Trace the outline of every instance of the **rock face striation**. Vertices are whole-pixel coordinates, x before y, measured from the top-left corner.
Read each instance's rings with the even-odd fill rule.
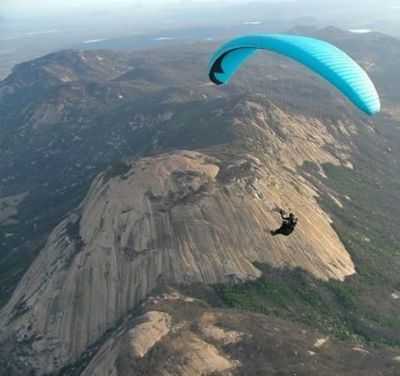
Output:
[[[52,372],[76,360],[92,345],[119,322],[160,284],[219,283],[254,279],[261,275],[254,262],[267,263],[277,267],[299,267],[322,279],[343,279],[355,272],[352,260],[332,228],[328,216],[317,206],[317,190],[295,171],[305,160],[346,164],[346,152],[338,150],[336,156],[323,150],[323,146],[333,140],[322,124],[313,123],[301,118],[291,118],[274,106],[266,107],[249,102],[235,110],[238,114],[234,126],[239,133],[248,128],[246,142],[256,151],[257,142],[265,149],[263,153],[228,153],[215,149],[201,152],[182,150],[124,162],[109,169],[95,179],[83,203],[53,230],[45,247],[20,283],[9,303],[1,313],[2,340],[18,343],[18,358],[42,374]],[[275,208],[282,205],[292,208],[299,218],[299,225],[294,234],[288,238],[271,236],[269,231],[281,224]],[[218,353],[208,348],[207,353],[218,365],[216,369],[229,369],[231,365],[220,359]],[[177,352],[204,346],[194,338],[187,338],[187,345],[178,344]],[[169,319],[164,316],[157,330],[161,336],[168,332]],[[143,343],[133,351],[140,355],[151,344]],[[275,131],[269,124],[280,122],[281,128]],[[200,359],[193,359],[193,367],[202,367]],[[242,121],[247,110],[252,114],[247,122]],[[135,339],[141,334],[131,333]],[[278,138],[276,132],[283,132]]]

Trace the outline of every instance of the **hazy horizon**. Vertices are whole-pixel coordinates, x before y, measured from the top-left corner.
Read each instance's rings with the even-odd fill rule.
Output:
[[[388,1],[382,4],[377,0],[352,0],[325,0],[322,6],[320,0],[134,0],[2,0],[0,6],[0,77],[4,76],[14,64],[60,49],[80,47],[85,42],[97,43],[102,40],[133,37],[159,34],[160,42],[166,42],[171,35],[176,33],[189,34],[188,30],[201,30],[201,36],[214,37],[226,35],[227,29],[234,33],[267,32],[276,31],[283,32],[297,25],[304,25],[317,27],[336,26],[345,29],[379,31],[400,37],[400,3],[396,1]]]

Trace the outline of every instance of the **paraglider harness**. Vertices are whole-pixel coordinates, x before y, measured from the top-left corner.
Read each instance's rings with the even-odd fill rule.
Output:
[[[280,228],[276,230],[270,231],[273,236],[277,235],[281,234],[279,235],[289,236],[294,230],[298,221],[298,220],[294,215],[293,213],[289,213],[289,215],[286,215],[285,211],[283,209],[279,209],[279,212],[281,216],[282,220],[282,224]]]

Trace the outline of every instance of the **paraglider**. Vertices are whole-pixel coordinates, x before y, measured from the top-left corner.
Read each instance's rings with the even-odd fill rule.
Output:
[[[327,42],[313,38],[295,35],[275,34],[262,34],[245,36],[233,39],[222,46],[213,56],[209,64],[209,78],[217,85],[226,84],[244,62],[258,50],[268,50],[288,57],[304,65],[331,83],[359,109],[370,116],[379,112],[381,107],[379,96],[375,87],[365,70],[343,51]]]
[[[282,224],[281,227],[276,230],[274,230],[270,231],[271,235],[273,236],[280,235],[289,236],[294,230],[297,224],[298,220],[296,216],[291,212],[287,215],[287,214],[283,209],[279,209],[279,212],[282,220]]]

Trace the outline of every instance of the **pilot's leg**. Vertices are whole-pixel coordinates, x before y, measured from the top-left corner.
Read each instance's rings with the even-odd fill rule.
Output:
[[[271,233],[272,236],[277,236],[275,235],[283,234],[283,230],[284,228],[283,226],[281,227],[280,228],[276,230],[272,230]]]

